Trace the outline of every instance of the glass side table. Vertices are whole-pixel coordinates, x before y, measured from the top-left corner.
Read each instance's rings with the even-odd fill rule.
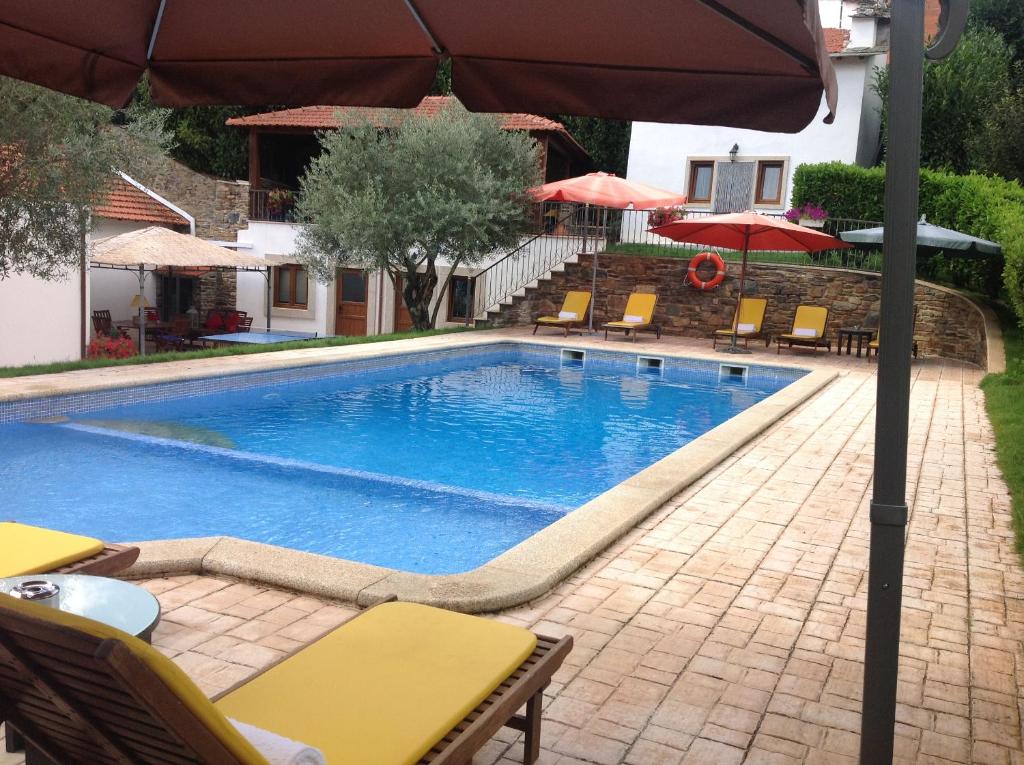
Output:
[[[0,579],[0,593],[9,593],[12,588],[25,581],[42,580],[54,583],[60,588],[59,610],[89,618],[121,630],[148,642],[160,618],[160,606],[158,600],[144,588],[121,580],[97,576],[83,575],[35,574]],[[7,724],[6,737],[6,752],[19,752],[25,743],[19,732]]]

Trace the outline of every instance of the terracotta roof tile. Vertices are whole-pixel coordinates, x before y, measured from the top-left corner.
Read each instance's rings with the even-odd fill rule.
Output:
[[[454,99],[450,96],[429,96],[424,98],[418,106],[410,110],[361,107],[308,106],[227,119],[227,125],[247,127],[274,127],[305,128],[321,130],[356,124],[366,119],[378,127],[387,127],[399,121],[408,113],[433,116]],[[503,113],[496,115],[502,120],[502,127],[508,130],[536,130],[569,133],[560,122],[536,115],[519,113]]]
[[[180,226],[187,226],[188,222],[185,218],[122,179],[118,179],[114,183],[105,202],[93,206],[92,210],[93,216],[122,220],[139,221]]]
[[[844,51],[848,44],[850,39],[850,30],[838,28],[824,28],[823,30],[827,47],[829,53],[838,53]]]

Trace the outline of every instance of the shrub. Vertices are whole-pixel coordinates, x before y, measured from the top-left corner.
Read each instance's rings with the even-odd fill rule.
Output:
[[[923,169],[921,173],[919,210],[930,222],[1000,243],[1004,251],[1004,257],[973,260],[941,257],[918,262],[919,274],[928,278],[936,278],[993,295],[997,293],[1001,281],[1019,318],[1024,322],[1024,188],[1018,182],[977,174],[960,175]],[[797,206],[810,202],[826,207],[832,217],[880,221],[884,218],[884,168],[865,168],[833,162],[798,167],[794,176],[793,204]]]
[[[99,333],[90,343],[87,349],[87,358],[94,359],[106,358],[113,359],[119,359],[128,358],[136,354],[135,344],[130,338],[124,337],[113,338]]]

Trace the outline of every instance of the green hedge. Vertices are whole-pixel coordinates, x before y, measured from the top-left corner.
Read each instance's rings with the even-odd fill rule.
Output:
[[[921,173],[919,210],[930,222],[1001,243],[1004,250],[1004,259],[975,260],[939,258],[918,266],[923,276],[951,281],[956,284],[992,294],[998,291],[1000,278],[1019,319],[1024,320],[1024,188],[1017,182],[978,174],[960,175],[924,169]],[[834,162],[797,167],[794,178],[793,204],[815,203],[825,207],[831,217],[882,220],[884,215],[884,168],[865,168]]]

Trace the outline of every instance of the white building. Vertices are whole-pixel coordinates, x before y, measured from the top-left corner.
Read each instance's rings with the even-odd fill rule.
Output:
[[[823,122],[827,109],[824,100],[816,118],[801,133],[787,134],[711,126],[633,122],[627,176],[633,180],[688,194],[690,209],[714,212],[753,210],[778,213],[790,207],[794,171],[800,164],[836,161],[872,166],[877,159],[880,131],[880,100],[872,89],[875,69],[886,64],[888,45],[889,21],[887,12],[874,7],[882,4],[827,0],[819,2],[827,42],[838,81],[838,108],[833,124]]]
[[[114,321],[132,316],[131,299],[138,291],[138,276],[128,272],[78,267],[61,279],[49,281],[23,274],[14,275],[0,281],[0,366],[19,366],[81,359],[93,333],[91,315],[93,308],[109,310]],[[113,184],[106,200],[92,209],[92,226],[87,242],[153,225],[163,225],[187,232],[194,229],[194,221],[190,215],[124,174],[120,174]],[[149,278],[145,292],[151,304],[156,305],[156,283]]]
[[[339,269],[337,277],[325,285],[310,278],[295,257],[299,225],[289,221],[301,174],[320,149],[315,132],[340,127],[345,119],[357,125],[364,119],[376,120],[379,128],[386,129],[395,110],[384,110],[311,106],[234,118],[228,124],[249,130],[250,205],[247,229],[238,232],[237,241],[255,256],[265,257],[279,264],[274,270],[270,302],[272,328],[321,334],[353,335],[382,334],[411,329],[411,321],[401,294],[401,285],[392,285],[388,276],[380,271],[365,273],[357,269]],[[474,308],[487,309],[493,300],[507,297],[551,269],[544,264],[566,261],[579,245],[575,230],[571,236],[543,236],[526,244],[516,256],[515,268],[497,267],[482,276],[477,276],[505,253],[497,253],[482,264],[458,268],[446,293],[441,297],[440,291],[451,270],[449,264],[437,263],[438,283],[431,309],[444,300],[438,311],[436,327],[465,325],[467,309],[467,295],[472,288],[476,296]],[[504,129],[526,131],[541,144],[545,182],[579,175],[591,169],[589,156],[561,123],[533,114],[502,114]],[[238,274],[238,308],[257,318],[267,315],[266,283],[259,274]],[[450,97],[426,97],[415,110],[419,114],[433,115],[445,107]]]

